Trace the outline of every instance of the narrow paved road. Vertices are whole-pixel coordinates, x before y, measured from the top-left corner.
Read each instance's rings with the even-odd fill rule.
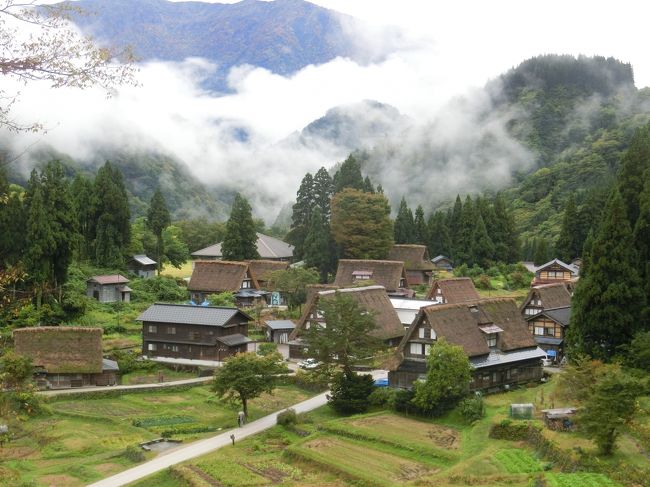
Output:
[[[185,446],[177,448],[161,455],[154,459],[125,471],[92,484],[88,487],[116,487],[125,485],[143,478],[171,466],[214,451],[225,446],[231,445],[230,435],[234,433],[236,441],[261,432],[276,425],[276,419],[278,412],[275,412],[245,425],[244,427],[233,429],[207,439],[194,442]],[[322,406],[327,403],[326,392],[292,406],[297,413],[307,412]]]
[[[187,379],[158,383],[139,384],[129,385],[103,386],[98,386],[79,388],[60,389],[39,391],[38,394],[46,396],[54,396],[70,394],[98,392],[120,390],[151,390],[187,384],[198,384],[210,382],[214,378],[210,376],[203,377]]]

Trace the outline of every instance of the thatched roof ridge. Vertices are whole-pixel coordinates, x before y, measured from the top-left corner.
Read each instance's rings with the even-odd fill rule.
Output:
[[[36,327],[16,329],[13,334],[15,349],[18,354],[31,358],[33,364],[38,367],[42,367],[47,373],[102,373],[102,336],[103,332],[102,328],[70,327],[63,327]]]
[[[374,284],[385,287],[388,292],[394,292],[400,289],[400,283],[401,279],[406,279],[406,274],[403,261],[380,260],[340,259],[334,284],[335,285],[342,288],[349,287],[360,283],[355,278],[353,272],[367,272],[371,273],[368,284]]]
[[[236,292],[240,290],[242,282],[247,276],[249,264],[247,262],[225,261],[195,261],[192,275],[188,284],[188,290],[192,291],[215,292]],[[254,277],[252,279],[252,285],[254,289],[259,289],[259,285]]]
[[[374,314],[377,327],[376,331],[371,334],[383,340],[404,336],[404,327],[401,322],[387,295],[385,288],[381,286],[369,286],[361,287],[321,291],[313,294],[310,300],[306,303],[303,314],[298,321],[295,329],[290,338],[294,340],[305,326],[311,315],[317,310],[318,304],[320,299],[330,299],[340,292],[348,295],[355,299],[363,309]]]
[[[288,268],[288,262],[284,261],[264,260],[247,260],[248,267],[251,274],[258,282],[263,281],[269,281],[269,274],[276,271],[285,270]]]
[[[437,267],[430,260],[427,247],[423,245],[409,244],[395,244],[391,249],[388,256],[388,259],[394,261],[403,261],[407,271],[412,270],[432,270]]]
[[[418,316],[407,332],[399,347],[401,353],[424,318],[435,331],[438,337],[443,337],[450,343],[462,346],[466,353],[470,357],[490,354],[485,335],[478,326],[492,324],[504,330],[498,334],[497,348],[504,352],[527,348],[536,347],[536,343],[530,334],[515,302],[512,298],[492,298],[472,303],[444,304],[433,305],[422,308]]]
[[[568,282],[555,283],[535,286],[531,288],[520,309],[524,309],[533,299],[540,299],[542,304],[541,305],[544,309],[551,308],[559,308],[569,306],[571,305],[571,293],[567,287],[572,284]]]
[[[452,304],[476,301],[481,299],[475,287],[471,278],[467,277],[459,277],[459,278],[437,279],[433,284],[427,296],[427,299],[434,299],[438,296],[437,289],[441,289],[446,304]]]

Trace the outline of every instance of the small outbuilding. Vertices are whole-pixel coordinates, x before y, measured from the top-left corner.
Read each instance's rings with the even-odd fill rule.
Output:
[[[283,343],[288,343],[290,334],[292,333],[296,325],[290,320],[268,320],[265,322],[266,328],[266,338],[268,342]]]
[[[432,259],[432,262],[438,269],[443,270],[450,272],[453,271],[453,263],[451,259],[443,255],[438,255]]]
[[[573,407],[566,408],[546,409],[541,411],[544,422],[549,429],[557,431],[569,431],[573,430],[575,426],[574,423],[575,416],[577,409]]]
[[[157,262],[151,259],[145,255],[134,255],[127,265],[127,269],[132,273],[137,275],[139,277],[147,279],[150,278],[155,277],[157,268]]]
[[[132,289],[127,285],[129,281],[126,277],[118,274],[114,275],[100,275],[94,276],[87,280],[87,296],[95,299],[102,303],[119,302],[130,302],[130,296]]]

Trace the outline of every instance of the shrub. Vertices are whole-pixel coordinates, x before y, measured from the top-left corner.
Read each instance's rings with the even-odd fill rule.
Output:
[[[130,461],[136,463],[141,462],[145,460],[145,456],[143,451],[139,446],[129,445],[125,450],[122,455]]]
[[[368,402],[373,406],[390,408],[394,408],[395,399],[396,393],[397,395],[397,390],[389,387],[378,387],[372,392],[368,398]]]
[[[297,415],[294,409],[290,408],[277,414],[277,424],[286,427],[294,425],[297,423]]]
[[[339,373],[334,377],[331,389],[332,393],[329,403],[337,412],[345,414],[351,414],[365,412],[368,408],[369,404],[367,399],[374,389],[374,381],[371,375],[358,375],[354,373]]]
[[[475,284],[477,288],[487,290],[492,289],[491,278],[487,274],[483,274],[479,276],[477,280],[475,280]]]
[[[471,397],[468,397],[462,400],[459,405],[459,410],[464,419],[469,423],[479,420],[484,417],[485,411],[484,402],[482,396],[475,396]]]
[[[161,276],[157,276],[149,279],[135,279],[129,284],[133,291],[133,300],[142,302],[165,301],[183,301],[187,299],[186,290],[178,285],[175,279],[171,277]]]
[[[266,356],[272,353],[277,352],[277,344],[272,342],[267,342],[260,344],[257,351],[258,355],[265,356]]]
[[[299,370],[292,375],[286,377],[286,381],[291,384],[312,392],[321,392],[327,390],[328,386],[328,377],[318,370],[315,370],[307,372]]]
[[[233,293],[229,292],[223,292],[218,294],[208,295],[207,299],[211,306],[235,307],[235,299]]]

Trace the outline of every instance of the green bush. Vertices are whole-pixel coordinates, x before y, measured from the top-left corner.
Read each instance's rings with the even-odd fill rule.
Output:
[[[487,274],[483,274],[478,277],[479,278],[474,280],[475,285],[479,289],[487,290],[492,289],[491,278]]]
[[[157,276],[149,279],[135,279],[129,284],[133,291],[132,296],[134,302],[145,302],[164,301],[175,302],[187,300],[187,290],[179,286],[174,278],[165,276]]]
[[[266,356],[272,353],[277,352],[277,344],[272,342],[267,342],[260,344],[257,351],[258,355],[265,356]]]
[[[373,406],[390,408],[394,407],[396,392],[397,394],[397,390],[389,387],[377,387],[370,395],[368,398],[368,402]]]
[[[320,371],[316,370],[305,372],[307,371],[298,370],[292,375],[286,377],[286,382],[311,392],[321,392],[327,390],[328,386],[328,377]]]
[[[197,422],[194,418],[186,416],[158,416],[160,417],[155,417],[135,419],[131,422],[133,426],[146,428],[154,426],[164,426],[178,424],[184,424]]]
[[[122,455],[130,461],[136,463],[141,462],[145,460],[145,456],[143,451],[139,446],[129,445],[125,450]]]
[[[126,374],[137,370],[148,371],[153,370],[160,365],[150,360],[142,360],[139,354],[131,350],[115,350],[110,353],[110,358],[118,362],[119,369],[121,374]]]
[[[374,381],[371,375],[358,375],[354,373],[339,373],[334,378],[332,382],[330,404],[337,412],[345,414],[352,414],[364,412],[369,408],[368,397],[372,392],[374,388]]]
[[[474,396],[472,397],[468,397],[462,400],[459,404],[459,411],[462,417],[469,423],[479,420],[483,418],[485,414],[485,408],[483,398],[480,396]]]
[[[297,423],[297,415],[294,409],[290,408],[277,414],[277,424],[286,427],[294,425]]]

